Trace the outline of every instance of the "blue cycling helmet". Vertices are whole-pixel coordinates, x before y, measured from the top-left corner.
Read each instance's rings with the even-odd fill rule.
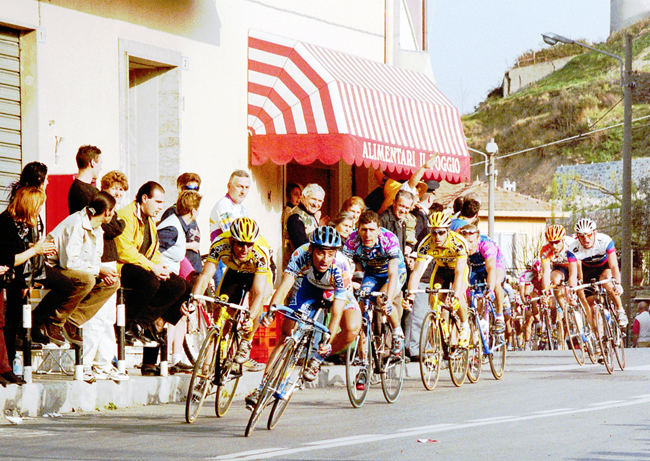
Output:
[[[342,245],[341,235],[333,227],[327,226],[322,226],[315,229],[309,237],[310,244],[322,249],[339,249]]]

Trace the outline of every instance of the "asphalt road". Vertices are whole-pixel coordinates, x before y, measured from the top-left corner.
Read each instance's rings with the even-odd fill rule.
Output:
[[[495,381],[486,364],[480,382],[455,388],[444,369],[437,387],[432,393],[425,391],[417,375],[408,379],[398,403],[391,405],[386,403],[379,387],[373,387],[364,407],[355,410],[350,405],[344,388],[310,389],[297,393],[276,428],[268,432],[263,418],[250,438],[242,436],[249,414],[241,400],[236,400],[226,418],[216,419],[211,401],[206,402],[199,418],[192,426],[184,422],[184,405],[174,404],[71,414],[60,417],[25,420],[22,425],[0,425],[0,459],[46,459],[91,460],[97,459],[180,460],[214,459],[219,460],[273,459],[282,460],[475,460],[650,460],[650,349],[627,350],[627,368],[610,376],[601,365],[578,366],[569,351],[550,353],[539,352],[515,353],[509,355],[504,379]]]

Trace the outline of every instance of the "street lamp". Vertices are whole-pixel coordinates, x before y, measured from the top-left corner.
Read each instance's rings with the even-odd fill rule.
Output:
[[[632,102],[632,84],[631,80],[632,66],[632,39],[630,34],[625,34],[625,59],[624,63],[620,57],[553,33],[542,34],[544,42],[550,45],[554,45],[558,43],[575,44],[613,58],[619,61],[621,74],[620,83],[624,90],[624,137],[622,157],[623,164],[622,187],[622,231],[621,254],[621,280],[624,291],[623,298],[623,304],[629,314],[630,311],[630,299],[632,283],[631,216],[631,188],[632,184],[631,169],[631,124]]]
[[[488,179],[488,234],[491,239],[494,239],[494,217],[495,213],[494,206],[495,182],[494,163],[495,155],[499,149],[493,138],[492,138],[486,147],[487,154],[472,148],[467,148],[472,152],[480,154],[486,158],[486,162],[485,173]]]

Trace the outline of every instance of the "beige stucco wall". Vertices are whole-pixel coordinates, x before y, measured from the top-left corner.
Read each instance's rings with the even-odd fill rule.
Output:
[[[248,168],[247,107],[247,38],[249,29],[256,29],[332,48],[378,61],[384,61],[384,3],[373,0],[330,0],[325,9],[321,3],[301,0],[269,1],[200,0],[175,2],[114,0],[110,2],[0,0],[0,23],[11,27],[38,28],[40,40],[34,39],[36,31],[24,40],[23,61],[34,60],[29,96],[23,103],[23,132],[30,137],[24,140],[24,162],[38,159],[49,166],[51,175],[76,173],[74,155],[81,144],[96,144],[104,153],[103,172],[126,168],[121,158],[119,63],[118,43],[121,39],[179,53],[188,60],[188,70],[181,70],[180,155],[178,171],[195,171],[201,175],[204,198],[199,223],[204,235],[202,252],[208,249],[208,217],[213,204],[225,193],[228,176],[235,168]],[[280,247],[279,215],[282,207],[282,168],[268,164],[251,170],[255,180],[245,205],[250,215],[262,223],[265,235],[276,249]],[[55,157],[56,137],[63,137]],[[132,184],[130,192],[132,198],[140,184]],[[170,191],[168,205],[175,197],[175,191]],[[341,182],[348,185],[349,177]]]

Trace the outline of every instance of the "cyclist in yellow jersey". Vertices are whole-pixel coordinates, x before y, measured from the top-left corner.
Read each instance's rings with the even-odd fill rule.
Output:
[[[244,334],[237,353],[234,358],[236,363],[243,364],[248,360],[252,346],[251,342],[259,322],[259,317],[263,309],[263,301],[270,292],[272,285],[272,276],[270,268],[270,250],[268,242],[259,233],[259,227],[255,221],[246,217],[234,220],[229,231],[222,233],[212,244],[201,274],[198,278],[192,291],[192,295],[203,295],[220,262],[227,266],[216,290],[216,296],[227,295],[230,303],[239,303],[244,297],[246,292],[250,292],[249,304],[250,312],[250,320],[243,326]]]
[[[418,246],[416,263],[408,283],[408,291],[417,289],[418,282],[432,258],[435,265],[431,278],[430,287],[438,283],[446,288],[450,284],[459,302],[459,315],[461,322],[461,329],[459,335],[459,346],[463,347],[468,345],[470,332],[467,314],[467,302],[466,293],[468,286],[468,252],[466,240],[455,232],[450,230],[451,218],[442,212],[434,212],[430,219],[431,232]],[[404,308],[410,308],[416,295],[410,293],[405,299]]]

